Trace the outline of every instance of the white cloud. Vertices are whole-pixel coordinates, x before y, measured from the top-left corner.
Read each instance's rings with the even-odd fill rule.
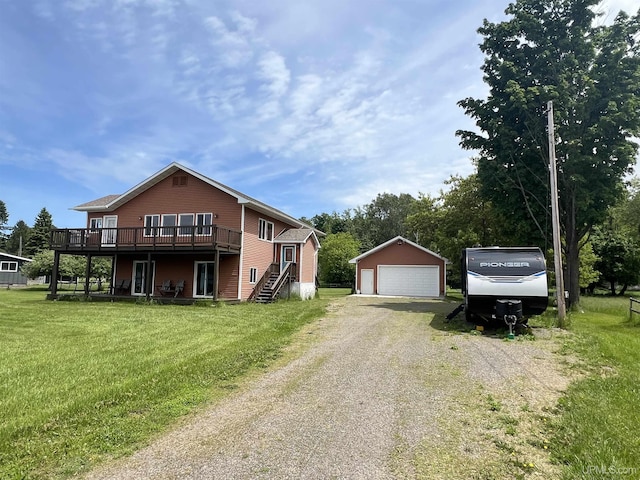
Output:
[[[282,97],[288,90],[291,75],[286,65],[285,59],[279,54],[273,51],[269,51],[264,54],[258,62],[259,72],[260,77],[267,82],[264,87],[273,97],[278,98]]]

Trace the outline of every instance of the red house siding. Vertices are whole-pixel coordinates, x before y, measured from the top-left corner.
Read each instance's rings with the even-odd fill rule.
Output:
[[[313,238],[309,237],[303,247],[302,252],[302,273],[300,281],[303,283],[311,283],[315,282],[315,276],[316,274],[314,266],[315,266],[315,257],[316,249]]]
[[[386,247],[360,259],[357,265],[357,282],[356,289],[361,290],[361,269],[373,269],[374,281],[374,285],[378,285],[378,265],[435,265],[439,266],[440,284],[440,295],[445,295],[445,261],[406,243],[402,244],[392,243]]]
[[[254,284],[249,284],[250,276],[250,270],[252,267],[257,269],[257,275],[259,280],[272,262],[279,260],[279,255],[280,245],[267,240],[263,240],[258,237],[259,231],[259,220],[262,219],[274,223],[274,238],[285,229],[296,228],[296,226],[290,225],[249,208],[245,208],[245,229],[243,235],[243,261],[242,284],[242,299],[247,299],[253,290]]]
[[[101,218],[106,215],[118,215],[118,227],[143,227],[145,215],[159,214],[202,213],[210,213],[218,215],[213,220],[214,224],[240,230],[241,226],[241,205],[238,204],[237,199],[222,191],[212,187],[196,177],[181,172],[166,178],[112,212],[88,213],[87,227],[89,227],[91,218]],[[187,176],[187,186],[173,186],[174,178]]]

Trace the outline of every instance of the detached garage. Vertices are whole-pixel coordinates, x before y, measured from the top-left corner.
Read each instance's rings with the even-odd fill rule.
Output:
[[[446,259],[423,247],[402,237],[398,236],[370,250],[349,261],[356,266],[356,292],[360,294],[374,294],[388,296],[426,297],[439,297],[445,295],[446,287]]]

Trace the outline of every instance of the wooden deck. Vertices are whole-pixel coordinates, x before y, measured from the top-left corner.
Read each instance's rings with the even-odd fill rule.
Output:
[[[90,229],[86,228],[64,229],[55,229],[50,232],[50,248],[60,253],[79,254],[105,254],[123,252],[156,252],[217,250],[226,252],[239,253],[241,248],[242,235],[241,231],[215,225],[210,226],[142,227],[125,227]]]

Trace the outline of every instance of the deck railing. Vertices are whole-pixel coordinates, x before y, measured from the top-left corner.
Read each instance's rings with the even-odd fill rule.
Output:
[[[134,250],[197,249],[204,249],[208,248],[221,249],[239,250],[241,246],[241,232],[230,228],[213,225],[208,226],[135,227],[68,229],[55,229],[50,232],[50,245],[53,250],[72,251]]]

